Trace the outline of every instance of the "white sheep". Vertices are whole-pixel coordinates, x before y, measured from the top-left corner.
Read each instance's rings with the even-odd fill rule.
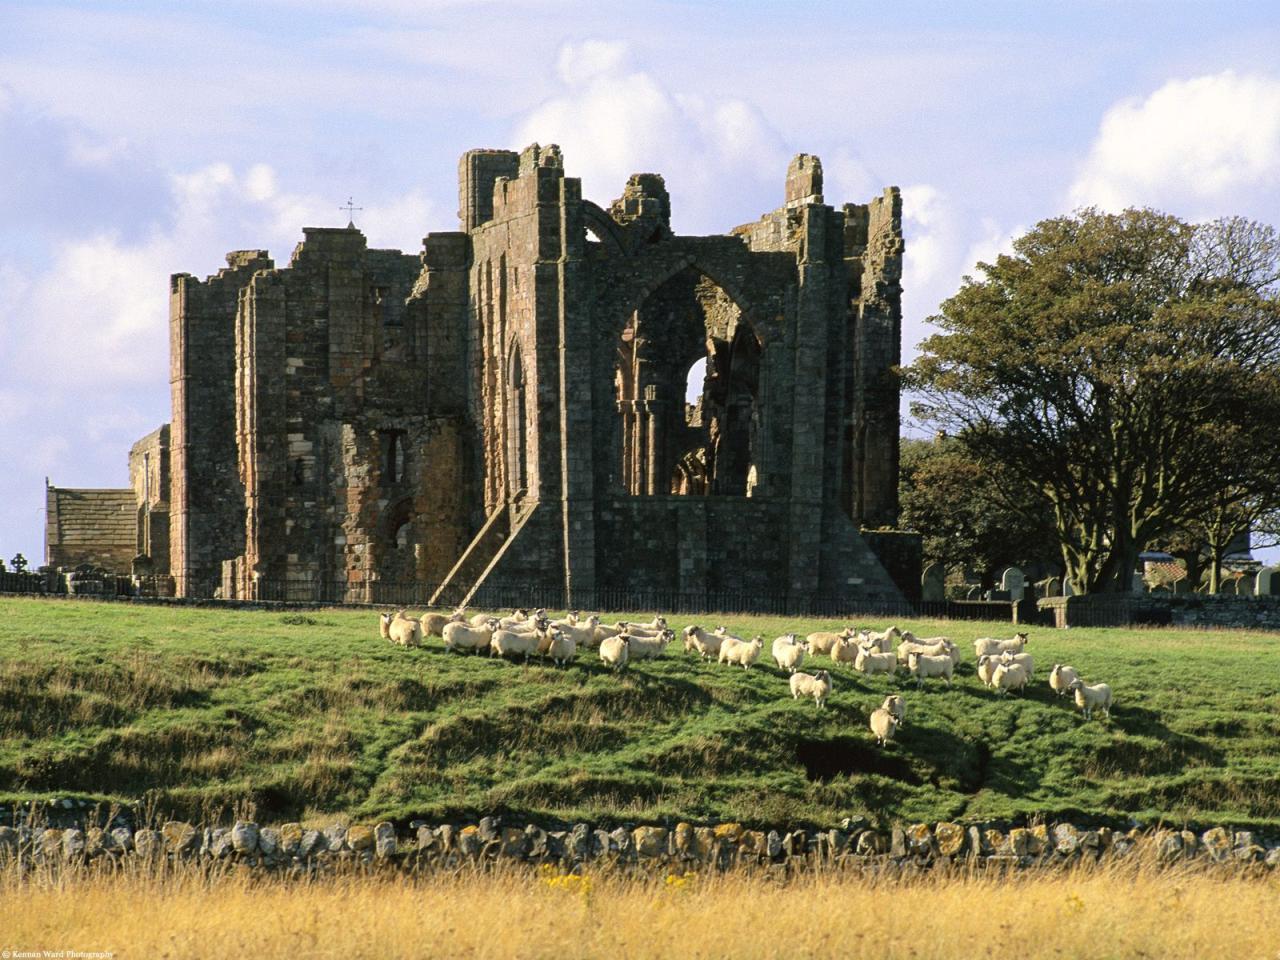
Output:
[[[1034,659],[1030,654],[1022,653],[1004,653],[999,656],[1002,663],[1016,663],[1021,665],[1026,672],[1029,683],[1034,677]]]
[[[851,639],[855,634],[854,628],[850,627],[840,632],[829,632],[823,631],[811,633],[805,638],[810,654],[814,656],[825,654],[829,655],[834,644],[838,638]]]
[[[551,643],[547,653],[558,666],[562,666],[573,660],[576,656],[577,650],[577,643],[574,637],[557,628],[550,628]]]
[[[960,658],[959,651],[947,637],[936,637],[924,641],[918,640],[904,640],[897,648],[896,655],[899,663],[906,663],[908,656],[913,652],[928,656],[946,656],[950,658],[954,665],[958,665]]]
[[[904,725],[905,717],[905,701],[901,696],[895,695],[887,696],[880,709],[887,711],[894,717],[899,727]]]
[[[870,714],[869,726],[876,738],[879,746],[885,747],[888,741],[893,738],[897,730],[898,722],[892,713],[883,708],[878,708]]]
[[[810,674],[802,672],[793,672],[790,678],[790,688],[794,700],[803,697],[812,696],[820,709],[824,707],[826,701],[830,696],[832,685],[830,674],[824,670],[814,674]]]
[[[763,647],[763,637],[758,636],[753,640],[748,642],[738,638],[726,635],[723,639],[719,655],[719,663],[741,664],[745,669],[749,669],[758,659]]]
[[[881,652],[873,647],[867,646],[859,646],[853,666],[856,671],[869,675],[885,674],[892,676],[896,673],[898,662],[896,656],[893,652]]]
[[[893,644],[895,640],[901,640],[902,632],[896,625],[892,625],[887,630],[880,632],[873,632],[865,629],[861,631],[862,645],[873,643],[878,647],[877,652],[886,653],[893,651]]]
[[[992,675],[991,686],[1001,695],[1007,695],[1008,691],[1015,689],[1020,691],[1024,689],[1029,679],[1026,670],[1021,664],[999,662]]]
[[[829,654],[833,663],[855,663],[859,649],[856,639],[842,636],[838,636],[830,648]]]
[[[655,636],[638,635],[630,633],[626,634],[630,639],[629,650],[629,661],[661,658],[667,645],[674,639],[674,632],[665,628],[659,635]]]
[[[503,629],[499,629],[493,632],[490,642],[490,656],[507,657],[522,657],[526,663],[532,655],[537,653],[540,642],[542,638],[540,634],[529,632],[516,632]]]
[[[618,625],[623,629],[619,631],[635,637],[646,637],[655,638],[660,636],[668,628],[664,627],[656,627],[646,624],[637,624],[627,621],[620,621]]]
[[[528,612],[522,608],[515,611],[510,615],[499,620],[499,626],[503,629],[508,629],[515,626],[519,626],[530,620],[530,616]]]
[[[1071,682],[1078,679],[1079,675],[1075,668],[1068,665],[1055,664],[1050,672],[1048,680],[1050,687],[1060,698],[1069,691]]]
[[[420,619],[425,636],[443,637],[443,628],[449,622],[464,622],[463,610],[459,609],[450,614],[438,613],[426,613]]]
[[[599,649],[599,656],[602,662],[616,672],[624,671],[629,660],[629,650],[631,639],[626,633],[615,636],[607,637],[601,642]]]
[[[599,625],[599,618],[594,615],[576,625],[569,625],[558,621],[547,624],[541,629],[542,641],[539,645],[538,652],[542,655],[547,655],[551,648],[553,631],[558,630],[567,637],[572,639],[575,646],[590,647],[596,629]]]
[[[779,669],[786,670],[793,675],[803,663],[807,651],[803,642],[799,640],[796,634],[792,633],[777,637],[772,644],[771,653]]]
[[[417,647],[421,645],[422,639],[422,625],[418,620],[404,616],[404,611],[400,611],[393,617],[384,613],[383,617],[386,623],[387,638],[393,643],[407,647]]]
[[[1028,636],[1024,631],[1016,634],[1012,640],[1001,640],[993,638],[980,638],[974,641],[975,656],[980,657],[984,655],[1006,653],[1021,653],[1029,640]]]
[[[1104,683],[1092,685],[1087,685],[1078,677],[1070,683],[1068,688],[1073,691],[1076,706],[1082,710],[1085,719],[1091,719],[1093,710],[1101,709],[1109,720],[1112,703],[1112,692],[1110,686]]]
[[[464,623],[449,623],[442,630],[445,650],[458,651],[470,650],[477,653],[481,649],[488,648],[493,635],[500,627],[497,618],[488,617],[483,626],[470,626]]]
[[[722,642],[722,636],[709,632],[696,625],[687,626],[684,632],[684,644],[686,652],[693,650],[698,652],[702,659],[706,661],[718,656]]]
[[[929,677],[940,677],[944,678],[949,689],[952,683],[954,664],[949,656],[932,656],[915,653],[910,653],[908,659],[908,671],[916,677],[918,689],[924,686],[924,680]]]
[[[618,623],[606,625],[602,623],[597,625],[594,630],[591,639],[584,645],[590,649],[598,649],[604,639],[611,637],[617,636],[624,632],[626,624],[623,621]]]
[[[989,687],[993,686],[992,678],[996,669],[1000,664],[999,657],[992,655],[984,655],[978,658],[977,671],[977,675],[981,683],[985,686]]]

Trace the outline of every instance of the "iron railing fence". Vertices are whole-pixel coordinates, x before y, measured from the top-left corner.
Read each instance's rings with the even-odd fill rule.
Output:
[[[867,617],[1011,620],[1014,604],[998,601],[929,601],[882,599],[851,600],[843,597],[802,597],[748,590],[722,591],[639,590],[612,586],[566,593],[564,587],[511,583],[484,583],[469,600],[467,609],[500,611],[543,608],[556,611],[572,608],[587,612],[690,615],[745,613],[781,616],[802,616],[852,620]],[[175,598],[209,602],[400,607],[420,610],[429,608],[441,585],[416,581],[397,582],[384,580],[355,582],[301,578],[255,580],[246,597],[224,597],[221,581],[158,577],[77,576],[71,586],[43,576],[18,579],[11,575],[0,580],[0,592],[21,593],[64,592],[106,598]],[[434,608],[453,610],[461,596],[443,596]]]

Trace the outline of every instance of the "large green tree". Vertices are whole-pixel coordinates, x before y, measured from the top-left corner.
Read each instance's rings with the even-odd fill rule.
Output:
[[[1063,564],[1078,592],[1124,592],[1141,549],[1203,515],[1223,490],[1255,488],[1261,472],[1280,472],[1280,306],[1276,298],[1280,245],[1273,229],[1236,218],[1196,226],[1146,208],[1111,214],[1089,209],[1040,223],[976,276],[968,278],[932,321],[942,331],[927,339],[905,382],[921,396],[916,415],[958,437],[979,463],[996,466],[1040,493],[1051,512]]]
[[[977,462],[958,438],[941,435],[929,440],[904,438],[901,445],[900,494],[901,526],[922,532],[924,560],[949,568],[960,566],[977,572],[984,587],[993,587],[1000,570],[1009,565],[1023,566],[1038,560],[1054,560],[1058,554],[1051,516],[1035,489],[1029,488],[1005,472]]]

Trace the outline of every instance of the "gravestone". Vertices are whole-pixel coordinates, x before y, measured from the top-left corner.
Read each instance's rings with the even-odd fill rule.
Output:
[[[921,582],[922,586],[921,599],[925,602],[940,602],[945,600],[945,571],[941,564],[931,563],[923,570]]]
[[[1265,567],[1258,572],[1255,582],[1255,596],[1275,596],[1280,595],[1280,567]]]
[[[1225,577],[1220,580],[1217,592],[1220,595],[1237,595],[1239,580],[1233,577]]]
[[[966,599],[970,601],[978,601],[983,599],[983,592],[980,585],[973,585],[968,588],[966,595]]]
[[[1135,571],[1132,575],[1131,581],[1130,592],[1135,595],[1141,595],[1145,593],[1147,588],[1143,573],[1139,571]]]
[[[1002,591],[1007,591],[1012,602],[1019,602],[1024,598],[1026,579],[1022,571],[1015,567],[1008,567],[1001,573],[1000,587]]]
[[[1076,591],[1072,583],[1069,579],[1064,579],[1063,584],[1063,596],[1067,597],[1076,596]]]
[[[1062,588],[1062,582],[1058,577],[1053,577],[1048,580],[1045,591],[1045,597],[1058,597],[1063,595]]]
[[[1176,595],[1184,595],[1192,592],[1191,582],[1188,577],[1184,577],[1173,582],[1172,587],[1172,592]]]
[[[1255,595],[1255,585],[1256,587],[1255,577],[1245,575],[1237,580],[1237,595],[1242,596],[1251,597]]]

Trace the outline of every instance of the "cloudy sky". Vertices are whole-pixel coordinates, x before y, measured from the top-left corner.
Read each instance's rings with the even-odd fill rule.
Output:
[[[557,142],[588,197],[607,203],[636,170],[665,174],[680,232],[719,233],[780,204],[786,162],[796,152],[818,153],[825,164],[827,202],[863,201],[891,183],[904,189],[907,236],[905,353],[927,333],[927,318],[967,272],[1037,220],[1083,205],[1154,205],[1194,220],[1233,212],[1280,224],[1280,18],[1272,0],[1033,0],[1013,2],[806,0],[595,0],[583,4],[535,0],[128,0],[54,4],[0,0],[0,555],[42,559],[43,485],[124,487],[129,443],[168,419],[167,290],[171,272],[215,273],[229,249],[266,247],[283,263],[307,225],[343,225],[338,205],[352,195],[371,245],[415,250],[426,231],[456,229],[456,162],[464,149]]]

